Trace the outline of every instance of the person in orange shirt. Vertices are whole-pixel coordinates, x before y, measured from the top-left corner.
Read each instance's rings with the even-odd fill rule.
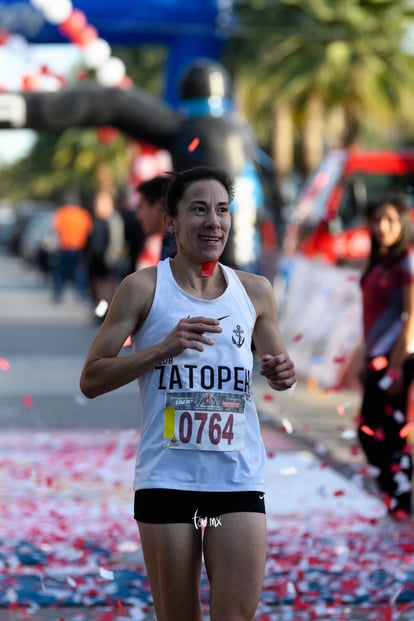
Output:
[[[73,281],[80,298],[88,298],[88,280],[82,260],[82,256],[93,227],[93,220],[87,209],[75,203],[70,202],[57,208],[54,214],[53,224],[57,237],[58,245],[53,285],[54,300],[60,303],[66,282]]]

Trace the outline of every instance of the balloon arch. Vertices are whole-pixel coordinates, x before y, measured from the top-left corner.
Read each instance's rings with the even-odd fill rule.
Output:
[[[96,72],[96,81],[103,86],[128,86],[129,82],[123,61],[112,55],[111,45],[135,46],[145,43],[162,44],[167,50],[165,101],[174,106],[178,105],[177,87],[178,77],[187,64],[198,57],[219,60],[223,41],[230,33],[233,21],[233,0],[146,0],[142,2],[134,0],[118,0],[114,2],[102,2],[95,0],[37,0],[0,0],[0,45],[6,43],[9,37],[18,35],[30,43],[62,43],[69,42],[79,47],[86,68]],[[59,83],[44,71],[35,79],[28,79],[21,87],[26,90],[57,90]]]

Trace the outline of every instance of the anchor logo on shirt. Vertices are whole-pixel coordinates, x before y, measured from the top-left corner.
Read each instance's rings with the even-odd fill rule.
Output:
[[[240,325],[236,325],[236,328],[232,332],[236,335],[232,337],[232,341],[239,349],[244,344],[245,338],[243,335],[244,334],[244,330],[242,329]]]

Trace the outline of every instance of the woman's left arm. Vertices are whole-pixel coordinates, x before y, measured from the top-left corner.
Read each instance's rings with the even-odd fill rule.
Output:
[[[262,276],[244,273],[239,273],[240,278],[256,310],[256,322],[253,335],[255,347],[261,359],[261,373],[267,380],[270,387],[276,390],[287,390],[296,383],[296,378],[294,365],[287,352],[278,325],[276,301],[272,285],[269,280]]]
[[[403,364],[409,353],[414,353],[414,352],[410,352],[410,347],[414,342],[414,279],[403,286],[403,307],[401,317],[403,323],[401,332],[392,350],[389,362],[389,367],[392,369],[401,369]]]

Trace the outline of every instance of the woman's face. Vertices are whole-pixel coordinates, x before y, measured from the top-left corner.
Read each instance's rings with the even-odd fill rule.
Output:
[[[395,244],[400,239],[402,231],[402,226],[400,216],[398,212],[392,204],[385,203],[375,211],[370,222],[370,227],[373,234],[380,246],[388,248]]]
[[[174,220],[174,224],[177,246],[186,256],[197,262],[206,262],[218,259],[222,253],[228,238],[231,225],[229,198],[226,190],[222,184],[214,179],[209,179],[192,182],[187,188],[178,206],[178,215]]]

